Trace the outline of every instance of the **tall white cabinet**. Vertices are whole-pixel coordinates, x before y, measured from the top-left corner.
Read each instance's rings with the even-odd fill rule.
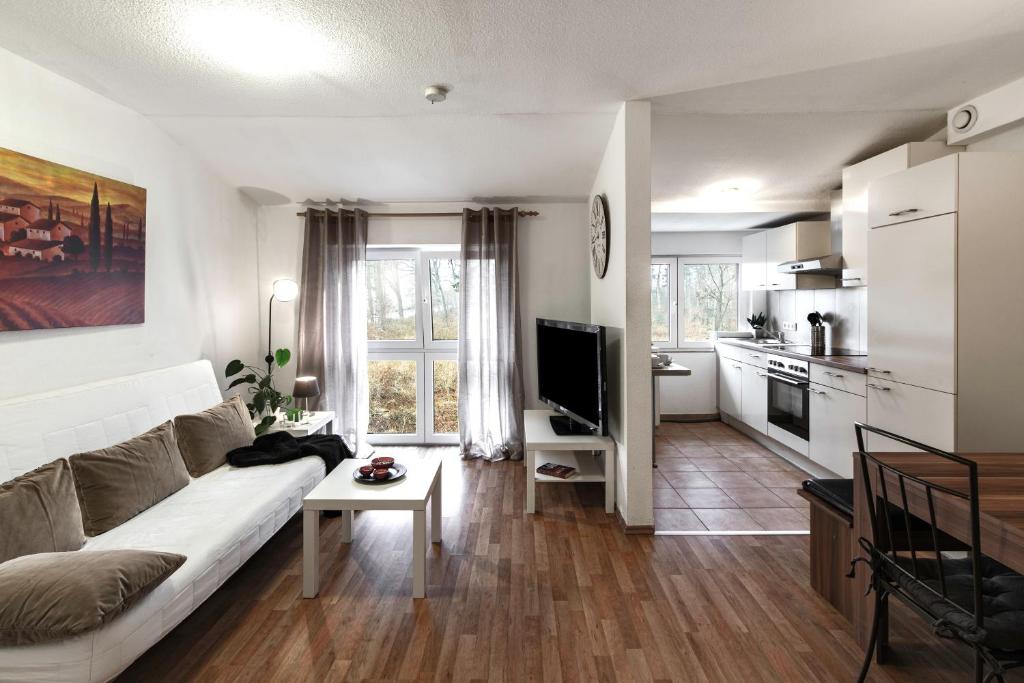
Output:
[[[1024,381],[1024,363],[1018,359],[1024,332],[1024,154],[966,152],[945,156],[870,182],[868,193],[868,339],[870,365],[867,384],[867,423],[945,450],[1001,452],[1019,452],[1024,444],[1024,413],[1020,397]],[[870,447],[898,449],[897,443],[872,437]]]
[[[841,285],[847,287],[868,285],[868,187],[871,182],[886,175],[899,172],[940,157],[962,151],[964,147],[947,145],[939,140],[908,143],[844,168],[842,172],[842,245],[843,267]]]

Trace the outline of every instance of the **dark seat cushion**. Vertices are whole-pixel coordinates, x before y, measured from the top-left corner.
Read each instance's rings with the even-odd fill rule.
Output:
[[[853,515],[854,496],[853,479],[810,479],[803,482],[802,486],[805,491],[821,499],[849,515]]]
[[[898,585],[931,615],[950,624],[969,640],[976,640],[988,648],[1009,652],[1024,650],[1024,577],[1000,564],[986,558],[982,564],[983,634],[976,633],[973,614],[974,608],[972,575],[970,559],[943,559],[942,564],[949,601],[942,599],[937,560],[919,558],[917,564],[920,581],[914,580],[911,558],[900,556],[899,563],[911,576],[887,566],[890,581]]]

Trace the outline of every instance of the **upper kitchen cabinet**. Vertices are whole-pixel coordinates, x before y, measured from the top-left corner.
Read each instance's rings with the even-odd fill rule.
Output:
[[[764,231],[745,236],[742,241],[742,256],[741,279],[742,289],[746,291],[765,291],[767,285],[765,260],[766,256],[767,232]]]
[[[831,236],[829,221],[795,222],[794,223],[746,236],[743,241],[742,288],[748,291],[811,289],[831,288],[835,286],[835,278],[827,275],[796,275],[778,273],[778,265],[785,262],[827,255],[831,254]]]
[[[830,223],[826,221],[799,222],[766,231],[766,290],[784,290],[830,288],[835,287],[835,278],[827,275],[796,275],[779,273],[778,266],[786,262],[831,255],[831,236]]]
[[[1020,315],[1024,275],[1021,260],[1024,249],[1024,154],[962,151],[871,181],[868,194],[868,267],[871,283],[867,290],[869,364],[867,384],[868,422],[932,446],[971,452],[1019,452],[1024,440],[1020,395],[1024,380],[1024,364],[1017,360],[1024,331],[1024,316]],[[889,449],[890,444],[879,445],[872,436],[871,448]]]
[[[843,260],[842,287],[861,286],[868,284],[867,264],[868,260],[868,186],[873,180],[964,150],[959,146],[949,146],[938,140],[905,144],[856,164],[844,168],[842,174],[842,252]]]

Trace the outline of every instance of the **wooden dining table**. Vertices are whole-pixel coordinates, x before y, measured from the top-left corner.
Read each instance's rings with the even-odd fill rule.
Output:
[[[961,457],[974,461],[978,466],[981,548],[983,554],[1024,575],[1024,453],[959,453]],[[967,467],[930,454],[904,453],[871,453],[874,457],[911,475],[964,492],[968,489]],[[970,543],[970,510],[966,500],[937,492],[934,498],[937,527],[946,533],[965,543]],[[874,596],[865,596],[870,573],[864,564],[857,568],[854,591],[854,629],[861,646],[867,646],[873,616]],[[870,518],[859,456],[855,454],[854,479],[854,532],[851,540],[853,557],[865,554],[856,541],[860,538],[871,538]],[[910,513],[924,520],[930,519],[923,486],[906,479],[907,505]],[[903,508],[895,476],[890,472],[886,477],[890,503]],[[869,465],[872,493],[880,498],[877,469]]]

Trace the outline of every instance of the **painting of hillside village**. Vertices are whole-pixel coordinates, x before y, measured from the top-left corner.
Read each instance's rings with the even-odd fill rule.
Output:
[[[135,324],[144,322],[145,282],[146,189],[0,148],[0,332],[6,331]]]

